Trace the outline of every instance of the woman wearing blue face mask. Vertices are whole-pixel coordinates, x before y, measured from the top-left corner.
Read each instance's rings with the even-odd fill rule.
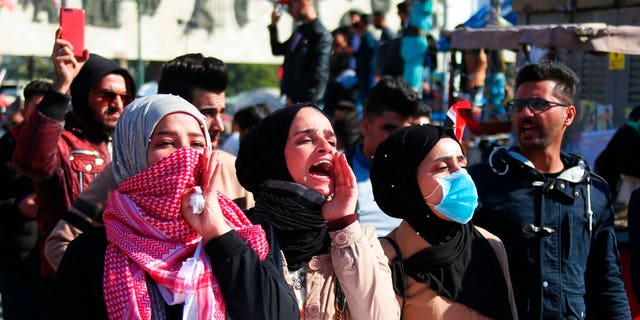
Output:
[[[467,160],[451,129],[429,125],[422,125],[398,129],[379,145],[374,156],[370,175],[375,199],[379,207],[390,216],[403,219],[402,223],[381,241],[391,266],[397,298],[402,308],[402,319],[517,319],[515,305],[508,271],[507,258],[503,245],[497,237],[482,229],[474,226],[470,221],[477,204],[477,193],[473,181],[466,171]]]

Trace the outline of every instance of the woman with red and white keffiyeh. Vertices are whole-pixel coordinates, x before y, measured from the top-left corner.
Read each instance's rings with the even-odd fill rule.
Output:
[[[135,101],[125,108],[114,133],[113,162],[114,175],[119,186],[110,196],[104,212],[104,228],[83,234],[71,243],[59,267],[48,304],[48,317],[55,319],[274,319],[298,319],[297,305],[282,275],[276,267],[262,227],[252,224],[234,203],[216,190],[214,179],[219,170],[202,115],[196,108],[180,97],[169,95],[153,95]]]

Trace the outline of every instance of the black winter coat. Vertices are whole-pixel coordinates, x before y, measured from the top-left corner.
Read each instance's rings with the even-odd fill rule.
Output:
[[[273,55],[284,55],[283,72],[283,77],[281,81],[281,91],[293,102],[322,102],[329,78],[329,65],[333,38],[331,34],[322,24],[318,18],[297,28],[290,38],[283,43],[279,43],[277,27],[273,25],[269,25],[270,41]]]
[[[227,319],[299,319],[298,305],[282,275],[281,269],[276,268],[271,251],[264,261],[260,262],[257,254],[245,244],[235,231],[231,231],[208,242],[205,247],[226,303]],[[48,319],[108,319],[103,293],[103,280],[104,262],[107,242],[104,228],[97,228],[84,233],[71,242],[61,262],[48,298],[47,313]],[[182,315],[182,305],[169,306],[165,303],[167,319],[180,319]]]

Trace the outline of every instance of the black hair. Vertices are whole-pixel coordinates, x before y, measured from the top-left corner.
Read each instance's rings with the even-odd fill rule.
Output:
[[[360,15],[361,17],[360,23],[365,23],[363,24],[368,25],[372,23],[372,16],[370,14],[364,13]]]
[[[371,91],[366,101],[363,112],[365,117],[369,118],[378,116],[387,111],[395,112],[405,117],[414,116],[418,110],[418,96],[411,86],[398,77],[385,76],[377,83]]]
[[[418,100],[418,104],[417,109],[416,116],[425,116],[429,118],[430,119],[432,119],[432,110],[431,106],[424,101],[422,100]]]
[[[235,113],[233,117],[233,121],[239,125],[241,129],[250,129],[256,124],[266,117],[269,113],[268,108],[263,104],[258,104],[258,105],[246,107],[239,110]]]
[[[25,86],[23,90],[23,94],[25,101],[30,99],[36,95],[43,95],[52,87],[52,83],[47,80],[33,80]]]
[[[337,34],[343,34],[346,38],[350,33],[350,28],[347,26],[342,26],[335,29],[331,32],[334,39]]]
[[[634,122],[640,121],[640,105],[639,105],[635,107],[634,107],[630,113],[628,117],[630,121],[636,121]]]
[[[573,104],[576,92],[576,87],[579,80],[575,72],[563,63],[555,61],[543,61],[536,64],[530,64],[523,67],[517,74],[515,85],[515,90],[516,92],[521,84],[527,82],[535,82],[547,80],[551,80],[556,82],[556,85],[553,90],[555,94],[559,96],[564,103]]]
[[[360,16],[362,15],[362,12],[356,9],[353,9],[348,11],[349,16],[357,15]]]
[[[409,14],[411,11],[411,5],[408,1],[404,1],[397,4],[396,7],[398,11]]]
[[[160,70],[160,78],[158,82],[158,93],[173,94],[181,96],[188,101],[192,101],[193,97],[193,89],[200,89],[217,93],[223,93],[227,88],[229,80],[227,68],[224,62],[214,57],[205,57],[199,53],[192,53],[177,57],[165,63]]]
[[[334,131],[337,139],[337,148],[340,150],[349,150],[357,144],[361,142],[362,135],[362,131],[359,118],[358,119],[357,113],[348,113],[339,119],[335,120],[333,124]]]

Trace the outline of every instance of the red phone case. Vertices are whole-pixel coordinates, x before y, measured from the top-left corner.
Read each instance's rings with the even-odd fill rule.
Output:
[[[77,8],[62,7],[60,10],[60,25],[62,29],[60,37],[72,43],[74,55],[77,57],[82,57],[82,54],[85,48],[84,44],[85,16],[85,10]]]

